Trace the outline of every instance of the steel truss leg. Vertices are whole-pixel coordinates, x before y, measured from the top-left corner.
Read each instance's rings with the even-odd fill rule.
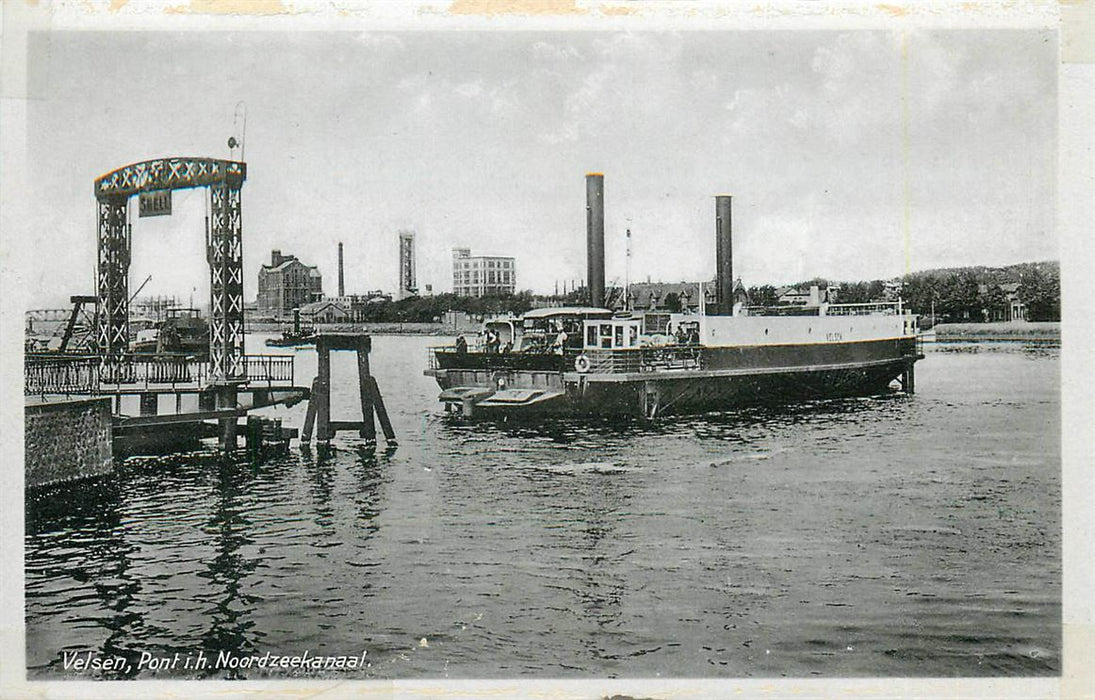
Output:
[[[207,256],[210,267],[210,371],[212,380],[246,380],[246,369],[244,359],[244,321],[241,192],[239,187],[224,183],[210,186],[211,209],[211,228]]]
[[[112,197],[98,200],[98,260],[97,277],[98,317],[96,337],[99,353],[105,364],[116,366],[128,349],[128,277],[130,262],[130,239],[127,224],[127,197]]]

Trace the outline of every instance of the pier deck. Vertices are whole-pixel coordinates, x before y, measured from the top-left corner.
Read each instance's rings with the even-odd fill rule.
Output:
[[[257,409],[281,405],[290,406],[310,398],[310,388],[294,384],[294,357],[274,355],[249,355],[242,358],[247,377],[225,381],[212,378],[208,361],[190,357],[174,356],[130,355],[108,364],[95,355],[28,354],[25,361],[25,402],[28,407],[64,405],[93,398],[107,401],[110,407],[111,439],[116,448],[120,442],[134,442],[154,435],[159,442],[184,441],[219,435],[223,449],[234,449],[239,428],[238,419]]]

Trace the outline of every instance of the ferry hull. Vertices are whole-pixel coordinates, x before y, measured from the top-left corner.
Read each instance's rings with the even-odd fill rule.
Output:
[[[648,380],[624,382],[594,382],[589,384],[584,396],[573,407],[580,412],[637,415],[650,418],[661,415],[702,413],[755,405],[791,403],[801,401],[882,394],[888,392],[893,381],[901,377],[906,370],[904,362],[879,366],[705,377],[660,377]]]
[[[921,357],[910,339],[889,339],[858,343],[838,343],[809,346],[786,346],[703,348],[695,368],[584,373],[508,367],[441,368],[430,371],[443,390],[441,401],[467,415],[512,415],[571,414],[626,415],[647,417],[726,410],[741,406],[881,394],[889,391],[891,383],[900,379],[902,388],[911,393],[914,362]],[[509,398],[520,390],[532,390],[527,404]],[[460,401],[451,399],[474,390],[475,399]],[[500,392],[508,396],[492,400],[489,396]]]

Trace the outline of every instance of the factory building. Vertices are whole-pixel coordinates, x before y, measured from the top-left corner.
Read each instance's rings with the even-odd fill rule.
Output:
[[[322,276],[316,266],[305,265],[295,256],[282,254],[279,249],[272,250],[270,265],[264,264],[260,269],[258,275],[258,294],[257,301],[259,313],[279,316],[323,298],[322,285]]]

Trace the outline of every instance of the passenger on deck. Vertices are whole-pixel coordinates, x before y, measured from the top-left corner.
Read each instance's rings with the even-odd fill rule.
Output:
[[[457,337],[456,344],[456,352],[459,354],[463,354],[467,353],[468,347],[465,337],[461,335]]]
[[[562,354],[567,344],[568,334],[560,327],[559,331],[551,347],[552,352]]]
[[[511,341],[507,341],[505,345],[502,347],[501,352],[502,355],[508,354],[512,351],[513,345]]]
[[[489,354],[494,354],[498,352],[500,343],[498,334],[493,329],[489,329],[486,334],[485,352]]]

